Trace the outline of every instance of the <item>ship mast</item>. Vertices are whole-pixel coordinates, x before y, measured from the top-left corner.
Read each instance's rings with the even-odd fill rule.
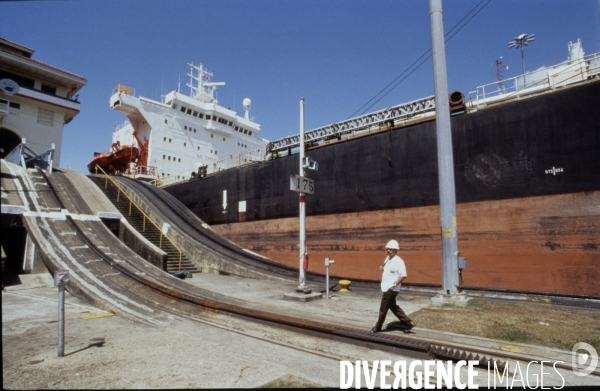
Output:
[[[226,82],[208,82],[213,75],[213,73],[205,70],[202,63],[197,66],[192,63],[187,63],[190,68],[190,72],[186,75],[190,77],[190,82],[186,84],[190,89],[190,97],[205,103],[218,103],[217,99],[214,96],[214,92],[218,86],[224,86]],[[196,69],[197,75],[193,74]]]

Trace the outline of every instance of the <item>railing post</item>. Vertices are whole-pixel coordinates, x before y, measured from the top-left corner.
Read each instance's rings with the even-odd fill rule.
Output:
[[[118,203],[120,199],[120,188],[118,188],[117,201]]]
[[[143,232],[145,232],[146,219],[146,215],[144,213],[143,218]]]
[[[129,216],[131,216],[132,212],[132,201],[130,198],[129,211]]]
[[[159,248],[162,249],[162,239],[163,235],[162,232],[161,232],[159,240]]]
[[[180,251],[179,249],[180,254],[179,259],[179,266],[178,271],[181,271],[182,255],[181,249]]]

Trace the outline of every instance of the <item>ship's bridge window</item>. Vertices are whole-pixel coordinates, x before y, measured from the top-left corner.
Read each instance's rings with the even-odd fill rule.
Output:
[[[178,158],[178,162],[181,162],[181,158]]]
[[[200,114],[196,111],[194,111],[193,114],[194,117],[198,117],[198,114]]]
[[[200,119],[203,119],[204,115],[205,114],[200,113],[199,116]]]
[[[163,155],[163,160],[167,159],[166,158],[166,155]]]
[[[183,105],[180,110],[180,111],[185,113],[186,109]]]
[[[248,134],[251,136],[252,136],[252,130],[251,132],[250,130]]]
[[[164,124],[168,124],[168,120],[166,118],[164,122],[166,123]]]
[[[213,136],[215,135],[211,134],[211,138],[213,138]]]
[[[184,130],[187,130],[189,128],[186,126],[188,125],[184,126]]]
[[[171,156],[168,156],[168,160],[170,161],[171,160]]]
[[[184,143],[184,147],[186,147],[187,143],[185,141]]]
[[[244,134],[248,134],[248,130],[244,129]]]
[[[224,143],[226,140],[224,137],[223,139]]]
[[[233,124],[230,120],[228,123],[228,126],[233,126]]]
[[[197,132],[195,127],[194,129],[194,133],[196,133]]]
[[[167,139],[165,136],[164,139],[165,143]]]
[[[192,114],[192,110],[188,108],[187,110],[187,114],[190,115]]]

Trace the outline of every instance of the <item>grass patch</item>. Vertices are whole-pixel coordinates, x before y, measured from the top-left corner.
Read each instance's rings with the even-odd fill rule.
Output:
[[[558,348],[570,351],[576,342],[585,342],[591,345],[598,351],[600,350],[600,312],[556,308],[549,304],[527,302],[512,304],[499,303],[480,299],[472,299],[468,307],[430,307],[422,309],[410,315],[419,327],[506,341]]]
[[[262,385],[256,388],[323,388],[321,386],[303,378],[288,374],[269,382]]]

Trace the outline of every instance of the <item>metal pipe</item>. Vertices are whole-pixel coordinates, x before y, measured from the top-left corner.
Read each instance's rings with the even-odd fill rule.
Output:
[[[458,277],[458,262],[455,254],[458,250],[456,211],[455,187],[450,112],[448,97],[448,88],[443,24],[442,5],[441,0],[429,0],[432,43],[434,78],[436,110],[436,125],[439,187],[440,197],[440,214],[442,238],[442,270],[443,277],[442,284],[444,293],[457,293],[459,284]]]
[[[305,274],[303,266],[305,255],[306,257],[305,234],[305,193],[300,192],[299,195],[299,249],[300,256],[299,261],[299,284],[298,289],[304,289],[306,285],[305,282]],[[304,98],[300,98],[300,134],[299,169],[299,175],[302,179],[304,175],[303,165],[304,157]]]
[[[58,332],[58,356],[63,358],[64,354],[64,341],[65,321],[64,316],[65,312],[64,305],[65,297],[64,293],[65,287],[61,283],[58,287],[58,315],[59,319]]]

